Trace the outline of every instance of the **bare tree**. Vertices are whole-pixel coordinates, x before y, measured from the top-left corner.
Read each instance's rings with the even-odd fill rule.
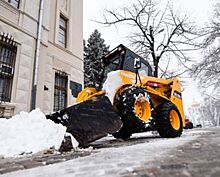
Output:
[[[194,78],[199,80],[200,89],[205,93],[202,94],[206,94],[203,104],[202,109],[202,111],[204,115],[203,117],[211,121],[213,125],[220,125],[220,40],[219,42],[220,36],[220,4],[218,0],[214,7],[212,16],[207,25],[204,29],[203,33],[206,34],[205,38],[202,44],[203,50],[203,60],[196,64],[194,66],[192,70],[193,72]]]
[[[217,2],[214,8],[213,15],[208,25],[205,29],[204,33],[206,33],[207,34],[205,39],[203,42],[202,46],[204,50],[203,52],[204,54],[204,60],[199,63],[195,65],[194,66],[193,71],[194,77],[199,79],[200,81],[200,85],[205,88],[211,87],[215,88],[213,89],[219,88],[220,83],[220,40],[219,42],[220,36],[220,3]]]
[[[207,95],[206,95],[204,99],[204,103],[203,101],[202,105],[200,109],[201,114],[202,112],[201,119],[203,119],[203,122],[208,121],[212,124],[211,125],[215,126],[219,126],[220,124],[220,100],[217,99],[211,96]]]
[[[116,10],[105,10],[104,17],[104,22],[99,22],[107,26],[116,25],[120,23],[124,23],[132,28],[133,33],[129,35],[132,43],[136,48],[139,53],[151,59],[154,66],[154,76],[158,78],[159,63],[162,58],[166,58],[166,54],[171,55],[171,54],[176,58],[179,63],[187,68],[185,64],[190,59],[186,57],[185,53],[195,49],[195,45],[194,40],[196,36],[195,35],[193,23],[185,16],[182,17],[176,13],[174,13],[173,7],[168,3],[165,8],[161,9],[159,4],[155,3],[151,0],[137,0],[128,7],[124,7],[120,9]],[[168,57],[167,62],[168,63],[165,71],[161,69],[164,75],[165,75],[170,63],[169,59],[174,57]]]

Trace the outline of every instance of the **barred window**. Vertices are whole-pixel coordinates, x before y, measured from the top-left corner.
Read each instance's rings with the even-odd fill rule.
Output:
[[[10,102],[11,98],[12,85],[13,81],[14,70],[15,66],[15,62],[17,50],[17,46],[13,39],[7,35],[3,33],[4,34],[0,34],[0,101],[9,102]]]
[[[54,92],[54,111],[57,111],[63,109],[67,106],[67,89],[68,77],[66,73],[62,72],[56,72],[55,75]]]
[[[17,8],[19,8],[20,0],[8,0],[9,3],[13,6]]]
[[[59,21],[59,29],[58,40],[61,46],[65,47],[66,49],[67,43],[67,19],[65,19],[61,14]]]

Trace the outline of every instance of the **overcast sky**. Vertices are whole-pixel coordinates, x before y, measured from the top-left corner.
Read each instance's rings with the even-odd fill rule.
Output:
[[[84,39],[88,39],[89,35],[95,30],[93,29],[98,29],[101,33],[103,38],[105,39],[106,43],[111,45],[111,48],[113,48],[119,44],[122,43],[126,45],[129,45],[129,41],[126,37],[129,31],[126,31],[125,28],[105,27],[91,20],[102,20],[102,16],[104,8],[111,9],[115,9],[125,6],[123,5],[130,6],[128,5],[135,1],[133,0],[84,0]],[[172,3],[173,1],[174,8],[186,14],[199,24],[201,24],[206,21],[207,21],[211,14],[211,10],[214,2],[216,1],[214,0],[171,0]],[[164,2],[164,0],[162,1],[160,2]]]
[[[128,6],[135,0],[84,0],[84,23],[83,21],[84,29],[84,39],[88,39],[89,35],[96,29],[101,33],[103,39],[104,37],[106,44],[110,45],[110,49],[111,49],[122,43],[123,44],[129,47],[129,41],[127,37],[130,31],[126,28],[122,26],[116,28],[112,26],[113,27],[105,27],[93,21],[94,20],[101,21],[102,19],[103,10],[106,8],[109,9],[116,9],[124,6]],[[199,25],[201,25],[208,21],[211,17],[212,12],[212,8],[216,0],[169,0],[173,3],[174,9],[179,11],[188,16]],[[185,88],[185,90],[183,94],[185,98],[184,101],[185,107],[189,107],[193,100],[200,100],[197,98],[201,97],[196,88],[194,83],[190,80],[188,84],[189,86]],[[166,2],[165,0],[161,0],[162,3]]]

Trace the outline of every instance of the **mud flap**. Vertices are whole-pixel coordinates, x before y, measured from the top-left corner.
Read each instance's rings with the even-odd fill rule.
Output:
[[[122,124],[121,120],[118,114],[113,107],[110,101],[106,96],[102,95],[98,95],[93,97],[90,99],[75,105],[69,107],[55,113],[45,116],[56,123],[60,123],[67,127],[67,132],[71,133],[79,143],[79,147],[86,147],[89,143],[94,141],[107,135],[107,134],[111,134],[117,132],[121,128]]]

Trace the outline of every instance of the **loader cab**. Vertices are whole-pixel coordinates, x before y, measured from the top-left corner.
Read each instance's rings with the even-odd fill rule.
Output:
[[[141,68],[139,69],[139,73],[144,75],[147,76],[152,76],[152,69],[149,63],[141,57],[123,45],[121,43],[119,46],[115,48],[106,55],[103,58],[104,68],[104,72],[102,82],[103,83],[106,78],[108,73],[112,71],[120,70],[124,70],[128,71],[133,72],[135,73],[134,62],[135,58],[139,58],[141,62]]]

